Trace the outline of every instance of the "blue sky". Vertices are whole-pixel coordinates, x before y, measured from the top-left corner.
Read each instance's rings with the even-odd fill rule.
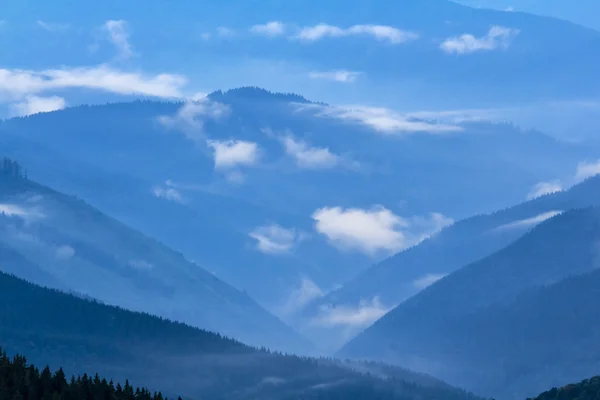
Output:
[[[332,0],[320,7],[306,7],[305,1],[291,0],[282,5],[276,0],[266,0],[258,7],[242,1],[217,2],[184,0],[176,2],[151,0],[144,3],[115,1],[93,2],[24,0],[13,3],[0,14],[0,35],[6,44],[0,57],[0,68],[4,68],[4,79],[0,74],[0,101],[9,109],[2,115],[17,115],[75,104],[149,95],[161,98],[179,98],[195,96],[215,90],[248,85],[264,87],[271,90],[300,93],[308,98],[333,103],[360,103],[412,112],[427,110],[459,110],[477,108],[488,114],[499,105],[485,103],[492,88],[501,97],[510,99],[510,107],[526,107],[515,113],[502,115],[525,119],[532,102],[524,97],[534,90],[514,88],[517,84],[524,85],[537,76],[543,81],[555,73],[530,50],[551,52],[557,44],[571,51],[570,41],[577,41],[584,33],[565,25],[547,30],[544,21],[514,18],[507,12],[484,14],[474,19],[461,8],[443,0],[404,0],[401,7],[391,2],[355,3]],[[515,82],[511,69],[516,61],[526,58],[524,75]],[[493,5],[500,9],[506,8],[502,0],[471,0],[472,5]],[[554,4],[552,13],[586,14],[562,3],[561,8]],[[521,8],[541,10],[541,2],[520,0]],[[483,83],[491,86],[486,90],[471,90]],[[591,11],[597,3],[587,1]],[[581,74],[569,73],[572,80]],[[579,110],[573,118],[581,118]]]

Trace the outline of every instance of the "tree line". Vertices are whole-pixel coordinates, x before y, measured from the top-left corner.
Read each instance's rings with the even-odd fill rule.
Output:
[[[33,365],[28,364],[25,357],[16,354],[12,359],[0,348],[0,400],[168,400],[159,392],[152,392],[144,388],[134,388],[127,380],[124,385],[103,379],[96,374],[93,378],[85,374],[76,378],[72,376],[68,382],[62,368],[52,373],[48,365],[41,371]]]

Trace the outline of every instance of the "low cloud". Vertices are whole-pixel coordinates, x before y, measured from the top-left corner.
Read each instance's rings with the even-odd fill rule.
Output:
[[[593,162],[582,162],[578,164],[575,176],[575,181],[578,183],[596,175],[600,174],[600,160]]]
[[[36,25],[40,28],[45,30],[49,32],[63,32],[69,29],[69,25],[67,24],[51,23],[40,20],[36,20]]]
[[[285,34],[286,29],[285,25],[281,22],[277,21],[272,21],[265,24],[261,24],[255,25],[250,28],[250,32],[261,35],[272,37],[280,36]]]
[[[209,119],[216,120],[226,117],[230,114],[231,110],[227,105],[209,100],[208,98],[199,95],[197,98],[188,101],[182,105],[174,115],[170,116],[159,116],[158,121],[164,126],[169,129],[174,129],[179,130],[185,134],[189,139],[202,142],[206,140],[203,130],[204,122]]]
[[[128,265],[132,268],[137,270],[146,271],[153,269],[155,267],[151,264],[144,260],[132,260],[128,262]]]
[[[172,187],[167,184],[167,186],[155,186],[152,190],[153,195],[156,197],[161,198],[178,203],[185,203],[185,199],[179,190],[174,187]]]
[[[389,253],[397,252],[417,244],[453,222],[451,219],[437,213],[433,213],[428,217],[413,217],[406,219],[396,215],[391,211],[382,206],[377,206],[367,210],[354,208],[346,209],[339,207],[327,207],[316,210],[311,217],[316,221],[315,227],[316,231],[327,237],[332,244],[343,250],[356,250],[370,255],[374,255],[381,251]]]
[[[372,300],[361,300],[358,306],[354,307],[345,305],[334,307],[330,305],[325,305],[320,307],[318,316],[313,319],[312,323],[320,326],[329,327],[346,326],[354,328],[363,328],[368,326],[382,317],[394,307],[384,306],[376,295]]]
[[[333,70],[335,71],[321,72],[310,72],[308,76],[312,79],[328,80],[337,82],[346,83],[354,83],[361,74],[360,72],[351,71],[345,70]]]
[[[232,29],[224,26],[221,26],[217,28],[217,35],[220,37],[226,38],[230,37],[234,37],[236,34],[235,30]]]
[[[481,37],[476,37],[471,34],[464,34],[459,36],[447,38],[440,46],[443,51],[450,54],[468,54],[480,51],[489,51],[499,49],[508,49],[515,37],[519,34],[519,30],[500,26],[492,26],[487,34]]]
[[[511,222],[500,226],[492,230],[494,231],[498,231],[518,229],[524,229],[532,227],[541,223],[562,213],[562,211],[550,211],[548,212],[542,213],[533,217],[528,218]]]
[[[275,224],[258,227],[248,234],[249,236],[257,241],[257,249],[261,252],[268,254],[285,254],[290,252],[299,241],[302,235],[298,234],[295,229],[287,229]]]
[[[277,313],[283,316],[288,316],[300,310],[314,300],[321,298],[325,295],[325,292],[314,282],[311,279],[304,277],[296,288],[292,289],[288,298],[285,303]]]
[[[125,59],[135,55],[131,45],[129,41],[129,34],[127,28],[127,22],[123,20],[107,20],[103,26],[107,33],[108,33],[108,37],[111,42],[116,48],[120,57]]]
[[[364,106],[345,106],[341,107],[312,105],[310,106],[298,106],[300,110],[305,109],[316,110],[316,115],[323,117],[327,117],[356,122],[360,123],[374,129],[377,132],[384,134],[394,134],[427,133],[435,134],[464,131],[461,126],[439,123],[435,123],[417,119],[408,115],[404,115],[385,108],[370,107]]]
[[[24,101],[11,105],[12,116],[24,116],[60,110],[66,108],[66,102],[64,98],[57,96],[43,97],[31,95],[26,97]]]
[[[182,89],[188,82],[183,76],[170,74],[148,75],[136,72],[127,72],[104,65],[92,67],[53,69],[38,71],[15,69],[0,69],[0,98],[17,99],[24,98],[29,95],[37,95],[46,91],[66,89],[93,89],[123,95],[138,95],[165,98],[183,98]]]
[[[527,196],[527,200],[530,200],[546,195],[562,191],[563,189],[562,184],[558,181],[553,181],[549,182],[541,182],[534,185],[530,191]]]
[[[206,143],[214,150],[215,169],[227,169],[239,166],[252,166],[258,163],[260,155],[258,143],[240,140],[226,140],[224,141],[210,140]]]
[[[42,212],[41,208],[37,206],[31,207],[27,207],[20,205],[16,204],[4,203],[0,203],[0,215],[11,217],[17,217],[29,222],[45,218],[46,216],[44,212]]]
[[[75,254],[75,251],[72,246],[64,245],[59,247],[56,250],[56,257],[59,259],[64,260],[68,260],[72,258]]]
[[[377,40],[387,42],[393,44],[401,44],[418,38],[418,34],[389,26],[383,25],[354,25],[348,28],[343,28],[336,26],[325,24],[320,24],[302,28],[295,38],[304,41],[313,42],[327,38],[334,38],[354,36],[369,36]]]
[[[413,281],[413,286],[418,289],[422,290],[438,281],[446,276],[448,274],[431,274],[431,273],[423,276]]]
[[[304,141],[296,139],[291,136],[287,136],[280,139],[285,150],[285,152],[295,160],[297,166],[301,168],[314,169],[322,169],[333,168],[339,165],[342,158],[331,152],[328,148],[312,147]]]

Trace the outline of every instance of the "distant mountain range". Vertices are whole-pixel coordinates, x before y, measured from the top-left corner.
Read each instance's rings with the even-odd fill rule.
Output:
[[[395,255],[368,269],[336,290],[316,301],[304,310],[304,318],[313,319],[329,314],[336,314],[349,309],[381,316],[384,312],[410,298],[438,280],[469,264],[500,250],[529,231],[538,224],[567,210],[592,206],[600,206],[600,177],[594,176],[568,190],[546,195],[493,213],[470,217],[459,221],[444,229],[438,234],[416,246]],[[319,330],[320,334],[338,337],[344,331],[359,332],[364,325],[359,324],[352,326],[341,324],[337,326],[328,326]],[[329,330],[328,335],[322,332]]]
[[[257,350],[230,339],[182,324],[85,300],[34,285],[0,272],[0,343],[9,354],[19,353],[35,364],[42,366],[48,364],[55,370],[62,366],[67,376],[86,373],[91,376],[96,373],[107,379],[123,382],[127,379],[134,385],[143,385],[170,395],[181,395],[185,398],[236,399],[300,399],[343,398],[350,393],[356,398],[379,398],[384,400],[421,399],[477,400],[478,398],[429,377],[394,367],[287,356]]]
[[[578,0],[577,3],[570,3],[563,0],[520,0],[518,3],[510,0],[458,0],[456,2],[474,7],[495,8],[495,9],[531,13],[550,16],[571,21],[600,31],[600,25],[597,19],[592,17],[600,12],[600,7],[597,1],[593,0]]]
[[[537,183],[562,178],[568,183],[581,161],[594,161],[597,147],[594,143],[565,143],[538,132],[522,131],[509,124],[473,123],[445,124],[430,120],[407,118],[376,109],[343,108],[310,101],[298,95],[272,93],[258,88],[249,87],[212,93],[207,99],[184,103],[164,103],[145,101],[80,107],[1,122],[0,139],[3,153],[23,163],[33,179],[80,198],[122,222],[166,244],[226,282],[247,293],[266,308],[318,341],[329,335],[299,311],[307,305],[389,255],[412,246],[461,217],[500,208],[521,201]],[[348,236],[339,229],[357,216],[373,223],[385,235],[373,240],[376,231],[353,232]],[[367,278],[365,290],[349,296],[350,307],[363,298],[367,301],[380,294],[368,290]],[[414,292],[398,292],[398,298],[386,298],[386,281],[381,286],[381,301],[389,307]],[[514,237],[509,231],[500,235],[499,246]],[[451,271],[452,267],[438,271],[425,271],[433,274]],[[325,348],[339,345],[339,338]],[[411,280],[423,278],[418,271]],[[458,259],[454,268],[458,268],[464,259]]]
[[[110,304],[167,317],[206,329],[213,330],[258,346],[268,346],[274,349],[305,353],[312,347],[279,320],[258,305],[247,295],[238,291],[197,265],[186,260],[183,255],[105,215],[82,201],[47,188],[22,177],[12,177],[0,172],[0,270],[48,287],[77,293]]]
[[[599,285],[598,240],[600,236],[600,211],[597,207],[566,211],[540,224],[528,233],[502,250],[453,272],[398,306],[345,346],[338,355],[370,358],[398,363],[422,372],[426,372],[481,394],[503,399],[514,399],[534,395],[548,387],[560,385],[592,375],[600,366],[600,354],[596,339],[600,321],[598,311],[600,296]]]

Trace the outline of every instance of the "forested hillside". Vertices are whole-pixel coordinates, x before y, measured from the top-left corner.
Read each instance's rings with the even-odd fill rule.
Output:
[[[11,354],[23,354],[35,365],[49,365],[53,369],[63,368],[66,374],[99,374],[107,379],[123,382],[128,378],[134,385],[141,385],[173,395],[189,396],[198,399],[296,399],[311,398],[380,399],[422,399],[475,400],[475,397],[434,379],[393,368],[387,370],[367,365],[346,365],[333,360],[323,360],[273,353],[263,350],[257,350],[222,336],[156,317],[105,305],[37,286],[4,274],[0,274],[0,344]],[[352,392],[357,397],[343,397]]]
[[[78,198],[61,193],[28,179],[21,164],[5,158],[0,165],[0,270],[40,285],[80,293],[110,304],[137,311],[146,312],[231,336],[252,345],[268,346],[272,349],[299,352],[309,352],[312,346],[281,321],[261,307],[245,293],[234,288],[197,264],[186,259],[182,254],[112,218]]]
[[[590,379],[587,379],[575,384],[570,384],[560,388],[554,388],[541,394],[533,399],[527,399],[530,400],[596,400],[600,399],[600,376],[597,376]]]
[[[25,357],[17,355],[11,358],[0,348],[0,400],[41,400],[45,399],[60,400],[99,399],[124,400],[169,400],[159,392],[152,392],[144,388],[133,388],[127,380],[123,385],[101,378],[97,374],[93,377],[86,375],[68,378],[61,368],[53,372],[47,366],[41,370],[35,366],[28,363]]]
[[[568,211],[541,224],[520,239],[497,253],[464,267],[440,280],[394,309],[343,348],[339,355],[372,358],[395,363],[436,376],[477,393],[502,399],[516,399],[533,395],[548,387],[565,384],[592,374],[600,368],[600,347],[597,342],[600,325],[600,271],[598,267],[598,241],[600,237],[600,211],[597,207]]]

